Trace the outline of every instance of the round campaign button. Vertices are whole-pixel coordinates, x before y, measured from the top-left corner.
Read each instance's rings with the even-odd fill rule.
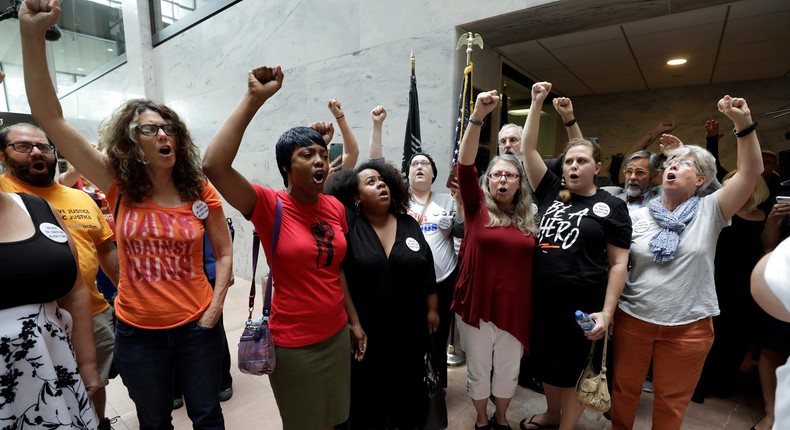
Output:
[[[649,227],[649,225],[648,221],[643,219],[644,220],[640,220],[633,224],[633,231],[636,233],[643,233],[647,231]]]
[[[203,200],[198,200],[193,203],[192,208],[193,213],[198,219],[205,220],[208,216],[209,210],[208,206]]]
[[[608,205],[607,204],[602,202],[597,202],[593,207],[593,213],[598,216],[604,218],[602,217],[607,217],[610,213],[610,209]]]
[[[411,237],[408,237],[405,242],[408,248],[413,251],[417,253],[420,249],[420,245],[419,242],[415,239]]]
[[[532,204],[531,202],[531,209],[533,213],[533,214],[537,214],[539,210],[538,206],[533,202]]]
[[[452,222],[450,217],[446,216],[441,218],[440,219],[438,223],[440,229],[445,230],[451,227]]]
[[[67,235],[59,226],[49,223],[42,223],[38,226],[43,235],[55,242],[60,243],[64,243],[68,241]]]

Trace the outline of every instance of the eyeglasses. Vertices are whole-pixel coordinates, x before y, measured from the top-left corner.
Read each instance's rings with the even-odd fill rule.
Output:
[[[494,180],[500,180],[503,176],[506,180],[510,181],[515,180],[520,178],[520,175],[510,172],[495,172],[488,174],[489,179]]]
[[[626,169],[623,171],[626,177],[630,177],[631,175],[635,175],[640,178],[645,176],[649,173],[645,171],[640,169],[635,170],[631,169]]]
[[[152,124],[142,124],[134,127],[144,135],[149,136],[156,136],[160,129],[168,136],[175,136],[177,130],[176,126],[169,124],[160,125]]]
[[[424,160],[426,161],[416,160],[414,162],[413,160],[410,164],[411,167],[417,167],[421,166],[423,167],[427,167],[431,165],[430,161]]]
[[[503,138],[499,140],[499,145],[502,146],[507,145],[505,144],[509,143],[512,145],[521,141],[519,137],[510,137],[508,138]]]
[[[16,152],[23,153],[28,153],[32,152],[33,148],[37,148],[43,154],[53,154],[55,151],[55,147],[50,144],[35,144],[25,142],[21,143],[11,143],[7,145],[13,148]]]
[[[665,163],[665,168],[667,168],[674,165],[678,165],[679,167],[692,168],[692,164],[697,164],[696,160],[690,159],[675,159],[677,158],[669,160]],[[699,169],[696,170],[699,172]]]

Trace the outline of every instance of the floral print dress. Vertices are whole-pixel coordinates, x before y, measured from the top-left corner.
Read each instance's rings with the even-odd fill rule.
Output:
[[[36,227],[36,232],[31,238],[18,242],[0,243],[0,269],[4,299],[0,306],[0,430],[45,429],[96,429],[98,420],[79,374],[71,341],[72,317],[66,310],[58,307],[54,297],[62,297],[74,284],[76,265],[67,245],[52,239],[51,227],[58,225],[47,204],[26,196],[22,200]],[[40,297],[40,303],[31,302],[31,297]],[[21,289],[22,281],[27,284]]]

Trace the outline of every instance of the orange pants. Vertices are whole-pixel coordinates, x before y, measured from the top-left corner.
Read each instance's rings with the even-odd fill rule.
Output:
[[[680,429],[686,409],[700,376],[707,355],[712,345],[714,336],[712,318],[708,317],[689,324],[677,326],[663,326],[639,320],[618,309],[615,314],[614,336],[614,360],[612,410],[612,430],[629,429],[633,427],[640,396],[642,383],[645,379],[652,357],[654,394],[652,425],[653,430]]]

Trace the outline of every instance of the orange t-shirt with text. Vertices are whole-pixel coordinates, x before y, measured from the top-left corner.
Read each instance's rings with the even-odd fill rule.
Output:
[[[120,281],[115,306],[117,317],[129,325],[146,329],[166,329],[176,327],[199,318],[211,303],[213,292],[203,270],[203,221],[197,217],[193,208],[195,201],[174,208],[162,207],[147,199],[139,204],[124,196],[121,200],[115,225],[120,269]],[[206,204],[210,210],[221,207],[221,202],[214,187],[205,182],[200,200]],[[120,192],[114,181],[106,198],[114,209]]]

